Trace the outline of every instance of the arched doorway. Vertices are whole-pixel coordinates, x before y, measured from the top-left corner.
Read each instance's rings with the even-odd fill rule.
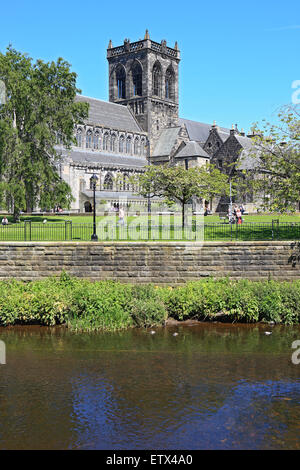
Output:
[[[88,201],[87,200],[84,204],[84,211],[87,212],[92,212],[92,206],[90,202]]]

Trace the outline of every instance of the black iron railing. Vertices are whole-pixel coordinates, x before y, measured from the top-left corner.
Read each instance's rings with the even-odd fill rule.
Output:
[[[111,222],[102,221],[97,224],[96,230],[99,241],[125,240],[163,240],[219,241],[292,240],[300,240],[300,222],[281,222],[274,220],[270,222],[258,223],[245,222],[241,224],[217,223],[194,224],[186,225],[184,229],[181,225],[175,224],[166,225],[162,224],[147,224],[147,221],[139,223],[137,222],[121,225]],[[93,233],[93,223],[79,223],[68,221],[37,223],[29,220],[18,224],[0,225],[0,241],[90,241]]]

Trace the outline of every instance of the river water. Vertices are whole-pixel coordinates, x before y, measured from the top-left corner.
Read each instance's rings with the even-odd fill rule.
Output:
[[[300,366],[292,363],[292,342],[300,339],[300,327],[260,325],[233,325],[214,323],[202,323],[197,325],[157,328],[154,335],[148,330],[134,329],[116,333],[73,334],[64,328],[22,327],[0,329],[0,338],[6,344],[6,365],[0,365],[0,449],[169,449],[300,449]],[[271,331],[272,335],[266,335],[264,331]]]

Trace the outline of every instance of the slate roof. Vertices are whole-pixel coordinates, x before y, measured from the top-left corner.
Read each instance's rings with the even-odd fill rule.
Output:
[[[175,156],[175,158],[199,157],[204,157],[208,159],[210,158],[208,154],[205,151],[197,142],[193,141],[190,141],[186,143],[186,144]]]
[[[249,149],[243,149],[241,153],[239,159],[239,163],[240,161],[238,168],[240,170],[253,170],[258,167],[259,163],[259,156],[257,153],[256,155],[249,152]]]
[[[205,143],[209,135],[209,131],[211,130],[212,125],[210,124],[198,122],[180,118],[179,121],[181,125],[185,124],[190,140]],[[230,130],[222,127],[219,127],[219,133],[226,133],[227,137],[230,133]]]
[[[162,130],[153,152],[152,157],[167,156],[169,156],[177,140],[178,136],[178,134],[181,128],[179,127],[171,127],[173,128],[169,128]]]
[[[141,128],[130,111],[126,106],[104,101],[80,95],[76,95],[75,101],[89,103],[89,114],[87,122],[92,123],[95,125],[101,125],[107,127],[135,133],[135,132],[142,133],[146,133]]]
[[[218,129],[218,133],[220,137],[224,144],[225,140],[226,141],[230,134],[229,129],[228,132],[223,131]]]
[[[75,163],[87,165],[90,164],[95,164],[100,166],[113,167],[138,168],[142,168],[147,164],[147,160],[141,157],[127,156],[120,154],[113,154],[96,152],[92,152],[76,150],[72,150],[70,156],[74,164]]]
[[[235,137],[244,149],[248,149],[252,148],[253,144],[253,143],[252,139],[245,136],[241,136],[237,134],[235,134]]]

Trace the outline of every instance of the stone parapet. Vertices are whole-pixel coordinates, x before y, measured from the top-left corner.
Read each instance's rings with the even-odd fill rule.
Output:
[[[275,242],[207,242],[203,243],[191,242],[33,242],[0,242],[0,279],[4,280],[10,278],[26,280],[41,279],[48,276],[58,275],[64,270],[74,276],[96,280],[111,279],[130,283],[180,284],[190,280],[196,280],[207,276],[220,277],[228,276],[233,279],[245,279],[259,280],[264,279],[291,280],[300,279],[299,248],[298,242]]]

